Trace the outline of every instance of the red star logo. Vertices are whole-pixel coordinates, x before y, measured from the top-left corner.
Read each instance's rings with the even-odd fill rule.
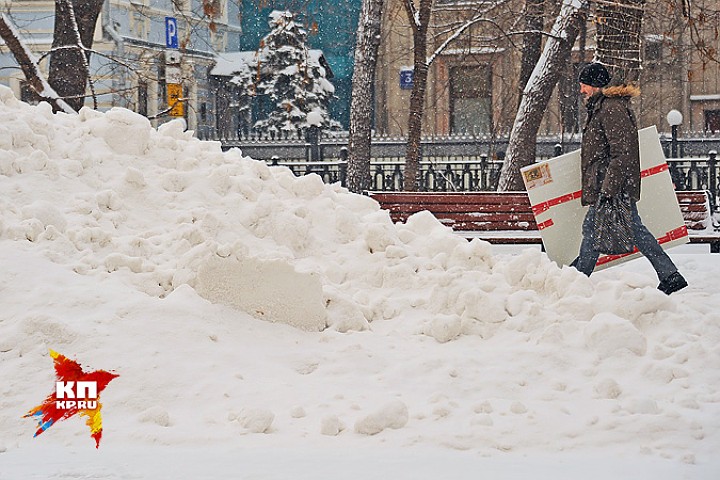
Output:
[[[37,436],[42,433],[59,420],[67,419],[76,414],[87,417],[86,423],[91,431],[91,437],[95,439],[97,449],[102,435],[102,420],[100,411],[102,405],[99,401],[100,394],[110,382],[119,375],[101,370],[85,372],[79,363],[64,356],[50,349],[50,354],[54,361],[54,366],[58,382],[56,391],[47,397],[43,403],[30,410],[24,417],[35,417],[38,422],[38,428],[35,434]]]

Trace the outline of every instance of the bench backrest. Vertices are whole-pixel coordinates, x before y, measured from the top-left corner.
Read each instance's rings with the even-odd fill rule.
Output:
[[[392,221],[403,222],[412,214],[425,210],[429,211],[442,223],[458,231],[490,231],[513,230],[529,231],[538,230],[528,197],[526,192],[367,192],[370,196],[378,202],[382,208],[389,211]],[[709,202],[705,191],[677,191],[676,195],[688,230],[704,230],[710,221]]]
[[[707,192],[703,191],[675,191],[683,217],[688,230],[704,230],[710,225],[711,221],[709,198]]]
[[[427,209],[444,224],[456,230],[536,230],[537,228],[526,192],[371,192],[370,196],[380,203],[381,207],[389,211],[393,222],[405,221],[410,215]]]

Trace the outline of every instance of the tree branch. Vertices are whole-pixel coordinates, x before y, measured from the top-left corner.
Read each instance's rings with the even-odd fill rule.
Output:
[[[4,13],[0,15],[0,35],[20,66],[31,89],[37,94],[39,98],[51,104],[56,111],[62,111],[75,114],[76,112],[62,99],[58,95],[41,74],[36,57],[22,41],[19,33],[7,16]]]

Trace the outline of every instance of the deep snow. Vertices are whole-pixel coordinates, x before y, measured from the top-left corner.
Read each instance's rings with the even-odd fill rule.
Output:
[[[569,268],[559,268],[536,249],[501,249],[457,237],[427,214],[416,215],[405,225],[394,225],[373,200],[322,183],[317,176],[295,177],[287,170],[244,158],[238,150],[222,153],[218,143],[196,141],[177,121],[153,131],[146,119],[125,110],[52,115],[47,106],[30,107],[15,100],[9,90],[0,86],[0,377],[0,478],[200,479],[205,478],[547,478],[720,479],[720,301],[715,293],[720,257],[688,246],[670,251],[692,286],[668,298],[655,289],[657,280],[645,258],[586,277]],[[50,348],[91,367],[120,374],[102,394],[104,435],[97,451],[81,418],[65,419],[34,439],[35,422],[22,416],[50,393],[54,383]]]

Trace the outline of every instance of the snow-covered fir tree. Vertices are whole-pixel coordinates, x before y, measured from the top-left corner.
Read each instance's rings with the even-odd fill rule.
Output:
[[[269,22],[272,31],[261,40],[258,52],[258,70],[260,79],[257,85],[257,94],[268,95],[275,107],[268,117],[255,123],[255,128],[263,132],[286,133],[304,132],[312,125],[325,129],[337,129],[341,125],[330,118],[327,108],[327,104],[334,94],[334,86],[326,79],[326,71],[320,64],[318,51],[309,50],[307,44],[307,31],[290,11],[272,11]]]

